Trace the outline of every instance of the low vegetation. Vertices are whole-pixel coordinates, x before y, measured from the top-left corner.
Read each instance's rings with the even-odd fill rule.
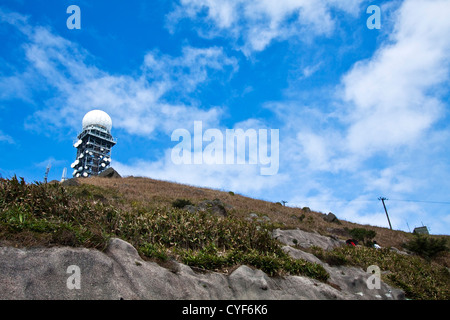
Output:
[[[416,255],[408,255],[400,254],[387,248],[377,249],[361,246],[354,247],[350,246],[344,246],[328,251],[316,247],[311,250],[319,259],[332,265],[348,265],[361,267],[365,270],[371,265],[376,265],[382,270],[382,280],[390,284],[395,287],[401,288],[409,299],[429,299],[448,300],[450,297],[450,273],[447,268],[434,262],[425,260],[421,257]]]
[[[197,268],[222,271],[226,268],[241,264],[246,264],[262,270],[270,275],[281,275],[286,274],[303,275],[323,281],[327,281],[328,275],[322,266],[304,261],[293,259],[283,252],[278,242],[270,236],[271,225],[256,225],[250,222],[232,217],[218,217],[205,212],[194,214],[178,208],[188,202],[177,202],[174,207],[148,208],[138,202],[133,202],[130,210],[123,210],[116,206],[111,205],[105,197],[110,191],[87,185],[65,188],[57,184],[28,184],[22,179],[13,178],[9,180],[0,179],[0,240],[18,243],[22,245],[60,245],[79,246],[103,249],[111,237],[118,237],[131,243],[145,257],[164,261],[172,257]],[[115,195],[116,201],[120,201],[120,196]]]
[[[371,247],[373,246],[373,242],[372,240],[376,235],[376,231],[372,230],[368,230],[364,228],[354,228],[349,231],[350,236],[356,240],[365,244],[366,246]]]
[[[175,208],[179,208],[179,209],[183,208],[188,205],[193,205],[193,204],[190,200],[186,199],[177,199],[172,202],[172,206]]]
[[[446,238],[433,238],[424,235],[418,234],[414,239],[404,244],[404,248],[423,257],[428,260],[430,260],[434,258],[438,255],[443,252],[448,252],[449,250],[448,246],[448,242]]]

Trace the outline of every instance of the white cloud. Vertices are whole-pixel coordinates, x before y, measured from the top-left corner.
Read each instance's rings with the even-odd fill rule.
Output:
[[[357,153],[363,151],[367,156],[375,152],[403,145],[413,145],[443,114],[444,105],[439,94],[439,88],[446,85],[449,78],[450,22],[446,13],[450,11],[450,1],[429,1],[411,0],[403,3],[398,12],[398,20],[389,41],[381,46],[370,60],[358,62],[343,79],[343,98],[349,105],[347,116],[349,124],[347,143],[350,152]]]
[[[297,136],[298,142],[302,147],[302,151],[304,155],[309,161],[310,164],[313,164],[313,168],[316,170],[330,170],[330,151],[329,141],[325,136],[320,136],[316,134],[308,132],[300,132]]]
[[[156,133],[167,134],[178,128],[191,128],[195,121],[202,121],[205,128],[218,128],[223,112],[222,108],[213,106],[203,106],[189,97],[191,93],[210,81],[212,73],[217,81],[229,78],[238,68],[236,59],[228,57],[221,47],[196,48],[188,46],[183,47],[181,55],[174,57],[155,51],[148,52],[143,58],[140,73],[136,76],[111,74],[88,63],[91,57],[80,46],[54,34],[48,28],[36,27],[24,33],[27,39],[23,46],[26,68],[14,77],[27,87],[37,82],[51,89],[54,95],[51,99],[38,103],[40,109],[35,112],[29,121],[28,126],[33,127],[79,128],[81,117],[88,111],[94,108],[104,110],[112,116],[114,129],[122,129],[130,134],[143,136],[149,139]],[[279,175],[267,177],[260,176],[260,165],[176,165],[171,161],[169,149],[161,158],[154,161],[139,159],[131,160],[127,164],[114,161],[113,165],[122,175],[138,175],[220,189],[224,188],[238,192],[259,192],[269,187],[279,185],[286,177]],[[263,128],[263,123],[259,120],[249,120],[235,125],[240,128],[252,127]],[[18,93],[11,89],[11,95]]]
[[[53,127],[62,128],[69,126],[78,129],[79,123],[84,113],[94,108],[102,109],[110,114],[114,120],[114,128],[125,129],[128,133],[150,137],[157,132],[167,133],[179,127],[184,127],[196,120],[201,120],[212,125],[217,124],[223,111],[220,107],[210,106],[201,106],[187,95],[200,85],[210,81],[210,72],[224,76],[231,75],[238,69],[236,60],[227,56],[220,47],[200,48],[185,46],[180,56],[174,57],[154,52],[147,53],[143,59],[141,73],[136,76],[110,74],[92,65],[90,54],[78,45],[53,33],[47,28],[39,26],[28,28],[24,26],[26,19],[15,14],[2,12],[2,20],[16,26],[27,38],[23,45],[25,67],[21,72],[17,72],[14,76],[0,77],[0,87],[8,85],[9,90],[2,92],[3,98],[13,97],[31,99],[27,88],[34,87],[38,90],[51,89],[54,93],[53,98],[43,101],[33,101],[40,109],[28,120],[27,127],[36,129]]]
[[[65,160],[58,160],[53,157],[50,157],[38,163],[34,163],[35,167],[40,168],[45,168],[49,166],[50,164],[50,167],[56,167],[63,166],[68,162]]]
[[[291,192],[290,204],[296,203],[327,212],[331,211],[351,221],[387,226],[387,221],[382,207],[374,199],[381,196],[418,200],[428,199],[445,201],[449,176],[447,168],[448,154],[445,148],[448,144],[450,131],[444,122],[448,108],[448,85],[450,70],[450,20],[446,13],[450,11],[450,1],[430,1],[408,0],[402,2],[390,16],[394,18],[391,36],[382,42],[371,58],[357,62],[342,78],[340,86],[317,101],[310,102],[319,105],[319,111],[305,104],[305,99],[294,100],[295,94],[290,93],[289,100],[273,103],[269,106],[283,123],[280,128],[284,138],[280,143],[281,148],[290,146],[281,158],[285,161],[279,165],[292,173],[291,181],[302,181],[302,186]],[[406,220],[412,226],[419,226],[421,220],[426,224],[434,223],[434,233],[446,233],[446,226],[436,223],[446,210],[442,206],[434,209],[416,204],[390,201],[388,208],[394,228],[407,229]],[[366,203],[357,199],[369,199]],[[356,201],[339,201],[343,199]]]
[[[367,160],[380,153],[391,156],[403,148],[415,149],[416,145],[426,144],[435,139],[434,124],[445,116],[444,110],[447,105],[444,96],[449,78],[450,68],[450,21],[445,14],[450,8],[449,1],[429,1],[411,0],[405,2],[398,8],[394,30],[390,38],[381,44],[370,59],[357,62],[341,79],[341,85],[336,89],[337,95],[332,92],[327,93],[331,97],[325,102],[334,108],[318,106],[319,111],[293,100],[271,104],[270,107],[284,123],[284,130],[297,137],[294,148],[301,151],[308,161],[311,170],[328,170],[332,172],[339,170],[353,171],[361,166]],[[443,137],[449,136],[445,129],[438,134]]]
[[[227,36],[235,39],[243,52],[248,55],[255,51],[262,51],[273,41],[297,37],[308,41],[312,36],[323,35],[329,35],[333,33],[336,23],[332,14],[332,10],[339,10],[355,16],[363,0],[349,0],[345,1],[329,0],[281,0],[277,1],[265,0],[182,0],[177,8],[168,16],[169,28],[173,30],[178,21],[184,18],[195,20],[203,17],[213,28],[206,29],[198,28],[199,34],[206,37]]]
[[[363,173],[361,174],[365,176],[364,180],[367,181],[366,186],[366,191],[378,191],[382,190],[387,193],[391,194],[395,194],[408,193],[413,191],[417,189],[421,182],[415,180],[409,176],[408,169],[406,165],[397,165],[394,167],[390,167],[379,170],[375,172]]]
[[[315,64],[314,65],[310,65],[303,68],[302,73],[302,74],[301,78],[305,79],[310,77],[311,76],[319,70],[323,63],[321,62]]]
[[[5,142],[9,144],[13,144],[15,143],[13,138],[10,136],[6,134],[4,134],[0,129],[0,143],[3,142]]]

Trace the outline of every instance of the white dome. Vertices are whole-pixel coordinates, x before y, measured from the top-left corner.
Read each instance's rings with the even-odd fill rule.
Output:
[[[111,131],[112,125],[112,121],[110,117],[106,112],[99,110],[93,110],[89,112],[83,117],[82,124],[83,130],[84,130],[88,127],[94,125],[99,126],[104,128],[109,132]]]

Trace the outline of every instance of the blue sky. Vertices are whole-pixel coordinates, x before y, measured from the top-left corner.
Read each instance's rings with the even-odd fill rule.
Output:
[[[52,162],[49,179],[60,179],[64,167],[69,170],[77,152],[72,144],[80,130],[83,114],[95,108],[109,113],[113,122],[112,134],[119,140],[112,153],[113,165],[122,175],[142,176],[229,191],[274,202],[284,200],[291,206],[308,206],[315,210],[335,213],[339,218],[360,223],[389,227],[379,196],[385,197],[393,228],[408,231],[424,224],[435,234],[450,234],[449,78],[450,58],[450,1],[418,0],[390,1],[340,0],[236,0],[124,1],[1,0],[0,6],[0,173],[3,177],[22,176],[28,181],[42,180],[48,161]],[[260,164],[174,164],[170,152],[178,142],[171,141],[171,133],[180,127],[194,133],[194,121],[201,121],[204,129],[279,130],[279,169],[275,175],[261,175]],[[81,8],[81,29],[68,29],[66,8],[75,4]],[[368,29],[366,22],[370,15],[365,12],[371,4],[381,8],[381,29]]]

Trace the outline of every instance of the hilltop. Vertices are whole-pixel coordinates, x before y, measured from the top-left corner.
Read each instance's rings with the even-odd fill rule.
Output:
[[[340,219],[335,222],[330,222],[324,219],[324,213],[318,212],[311,208],[306,207],[300,208],[285,206],[278,202],[270,202],[251,198],[237,194],[232,191],[223,191],[152,179],[139,177],[130,177],[119,180],[113,179],[103,179],[94,177],[89,179],[82,179],[78,180],[81,185],[98,187],[119,193],[127,200],[122,203],[127,210],[130,204],[139,204],[153,208],[170,208],[176,199],[186,199],[195,204],[208,199],[219,199],[231,208],[227,211],[234,217],[241,219],[248,219],[251,213],[255,213],[260,217],[267,216],[271,222],[285,229],[293,229],[298,228],[305,231],[316,232],[328,236],[338,237],[344,239],[351,237],[347,230],[355,228],[363,228],[376,231],[376,241],[383,247],[395,247],[400,249],[404,243],[414,238],[413,234],[402,231],[374,226],[358,224]],[[91,195],[105,201],[110,201],[114,198],[107,191],[104,195],[99,190]],[[450,267],[450,261],[448,261],[447,267]],[[335,215],[339,218],[339,213]]]
[[[378,265],[382,272],[382,293],[396,292],[395,298],[403,297],[398,288],[410,299],[450,299],[449,252],[444,252],[432,257],[422,257],[407,251],[403,246],[417,238],[410,233],[354,223],[340,219],[338,215],[326,215],[309,208],[295,208],[243,196],[230,191],[213,190],[146,178],[132,177],[112,179],[93,177],[84,179],[72,179],[64,183],[29,184],[19,179],[0,180],[0,236],[1,254],[13,260],[20,254],[12,248],[22,248],[22,254],[33,256],[36,252],[31,248],[48,248],[41,256],[75,254],[82,248],[105,253],[107,258],[119,263],[118,254],[131,255],[136,265],[144,265],[152,270],[167,277],[177,274],[177,283],[187,277],[197,284],[209,277],[234,289],[222,298],[313,298],[355,299],[363,296],[370,299],[381,297],[381,292],[367,290],[365,280],[369,276],[365,271],[369,265]],[[355,248],[345,245],[345,240],[352,236],[354,228],[372,231],[382,250],[359,245]],[[245,283],[264,282],[264,296],[258,291],[239,296],[236,291],[243,283],[229,282],[239,276]],[[294,283],[302,283],[309,288],[309,293],[300,293],[291,288]],[[215,288],[201,298],[221,298]],[[12,266],[0,265],[0,269],[14,277]],[[271,291],[266,289],[277,286],[290,292]],[[429,236],[433,239],[449,239],[443,236]],[[218,276],[207,276],[203,272],[212,272]],[[122,271],[131,268],[121,263]],[[130,297],[150,298],[144,294]],[[120,248],[119,253],[110,248],[115,246]],[[167,298],[168,292],[163,293],[159,298]],[[184,298],[197,297],[186,294]]]

